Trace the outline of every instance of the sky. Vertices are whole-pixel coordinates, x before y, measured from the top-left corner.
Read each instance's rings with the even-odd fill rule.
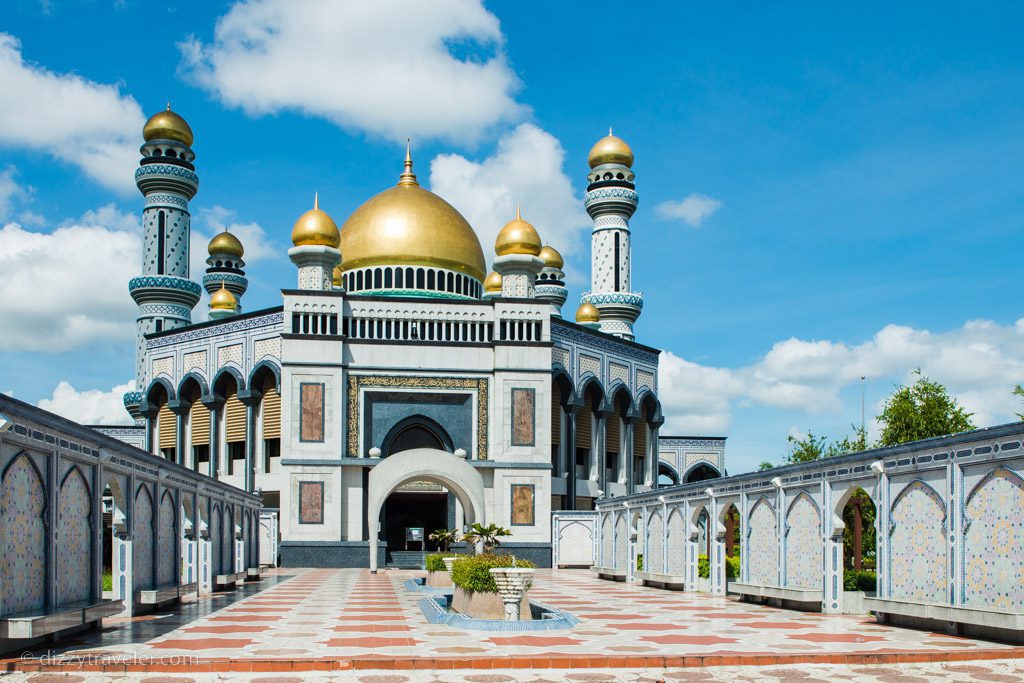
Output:
[[[126,282],[140,270],[140,196],[133,182],[143,122],[169,101],[194,129],[200,192],[193,202],[193,279],[200,279],[208,237],[227,226],[244,241],[250,287],[241,303],[247,311],[280,304],[279,288],[294,285],[295,271],[286,254],[292,224],[312,203],[314,193],[339,224],[364,200],[395,183],[409,137],[419,179],[458,208],[475,227],[489,256],[495,234],[521,203],[523,214],[567,259],[570,317],[589,281],[589,229],[582,203],[589,147],[611,127],[634,148],[640,207],[632,221],[633,285],[646,296],[636,340],[659,349],[663,434],[727,436],[727,468],[734,474],[786,458],[789,435],[844,436],[861,420],[862,394],[870,434],[885,398],[917,368],[948,387],[982,427],[1017,420],[1013,384],[1024,380],[1024,317],[1019,276],[1024,206],[1024,57],[1019,34],[1024,8],[1014,2],[959,6],[934,3],[588,3],[435,1],[423,3],[287,0],[152,3],[139,0],[9,0],[0,9],[0,390],[86,423],[124,422],[120,397],[132,384],[135,309]]]

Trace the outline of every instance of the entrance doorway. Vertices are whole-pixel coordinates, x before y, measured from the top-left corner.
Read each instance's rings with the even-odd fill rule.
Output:
[[[438,546],[427,537],[436,530],[449,528],[448,495],[447,491],[411,491],[401,489],[392,493],[385,501],[381,514],[382,537],[387,543],[386,566],[405,567],[418,567],[422,565],[424,554],[437,551]],[[416,539],[416,534],[415,530],[422,530],[422,541]]]

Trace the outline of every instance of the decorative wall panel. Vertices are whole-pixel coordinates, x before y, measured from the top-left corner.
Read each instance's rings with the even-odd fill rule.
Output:
[[[511,409],[512,413],[511,428],[511,446],[524,446],[531,447],[535,445],[536,408],[536,391],[531,388],[512,388],[511,393]]]
[[[946,577],[948,568],[946,556],[945,506],[936,491],[922,481],[915,481],[905,488],[893,505],[891,516],[892,525],[890,542],[892,548],[891,563],[892,597],[896,599],[907,599],[925,602],[942,603],[947,601]]]
[[[973,491],[966,504],[965,563],[965,604],[985,608],[1017,612],[1024,611],[1024,482],[1019,475],[1004,467],[999,467],[985,477]]]
[[[533,484],[511,484],[511,524],[514,526],[533,526],[535,523],[535,504],[534,495],[535,489]]]
[[[176,575],[179,565],[176,541],[176,518],[173,494],[166,492],[161,497],[158,518],[157,586],[166,586],[176,583]]]
[[[663,573],[664,553],[663,542],[665,529],[662,517],[660,511],[655,510],[650,516],[648,527],[648,543],[647,552],[644,558],[643,564],[645,572]]]
[[[132,513],[133,565],[134,587],[137,591],[154,588],[153,564],[154,560],[153,529],[153,504],[148,485],[140,485],[136,494],[135,503]]]
[[[92,555],[91,549],[92,531],[90,522],[92,503],[88,485],[79,468],[73,468],[64,480],[58,497],[57,562],[57,605],[87,600],[91,597]]]
[[[787,518],[788,530],[786,538],[786,587],[816,589],[822,586],[822,553],[823,543],[819,510],[813,500],[806,493],[801,493],[791,506]]]
[[[317,481],[300,481],[299,486],[299,524],[324,524],[324,483]]]
[[[5,615],[43,608],[45,601],[45,527],[43,518],[46,497],[44,483],[27,454],[17,458],[4,473],[0,495],[0,515],[2,535],[0,558],[0,608]]]
[[[324,392],[324,383],[301,383],[300,388],[300,441],[307,442],[324,442],[324,419],[325,415]]]
[[[779,556],[779,541],[775,507],[765,498],[761,498],[755,505],[750,514],[748,529],[747,547],[743,550],[749,554],[750,582],[755,584],[779,586],[778,560]]]

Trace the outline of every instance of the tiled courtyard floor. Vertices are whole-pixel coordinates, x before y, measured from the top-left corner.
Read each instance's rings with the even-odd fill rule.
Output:
[[[557,668],[654,670],[684,666],[753,664],[790,669],[793,663],[839,664],[852,669],[867,669],[901,661],[900,671],[911,662],[970,659],[1015,659],[1024,657],[1024,647],[878,625],[868,617],[809,614],[740,603],[735,600],[600,581],[587,572],[538,570],[532,598],[574,614],[581,622],[569,630],[517,634],[459,630],[427,623],[417,604],[424,594],[405,590],[402,582],[418,573],[393,571],[371,576],[366,570],[279,570],[258,585],[131,620],[109,620],[104,629],[62,644],[60,650],[38,651],[20,661],[17,668],[74,671],[78,663],[108,673],[137,670],[160,672],[297,671],[404,668],[517,669]],[[986,661],[956,663],[960,667],[990,666]],[[714,678],[669,678],[665,680],[718,680]],[[1024,660],[1008,666],[1024,672]],[[381,683],[400,679],[364,679]],[[573,680],[563,675],[552,680]]]

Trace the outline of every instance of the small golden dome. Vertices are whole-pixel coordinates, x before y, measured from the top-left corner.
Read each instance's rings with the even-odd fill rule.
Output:
[[[210,300],[210,308],[214,310],[220,310],[233,311],[237,309],[237,301],[234,295],[224,287],[224,283],[222,281],[222,287],[211,295]]]
[[[407,152],[404,170],[396,186],[387,189],[366,201],[350,215],[341,228],[342,271],[371,266],[404,265],[434,267],[464,273],[481,282],[485,277],[486,265],[479,239],[467,220],[444,199],[420,186],[412,169],[411,155]]]
[[[314,208],[303,214],[294,225],[291,236],[292,241],[295,246],[306,246],[317,245],[337,248],[340,243],[340,235],[337,226],[330,216],[318,208],[318,193],[314,201]]]
[[[342,271],[340,265],[336,265],[333,269],[332,274],[332,284],[336,287],[341,287],[343,282],[343,278]]]
[[[584,301],[577,310],[576,315],[576,321],[579,323],[595,323],[600,321],[600,314],[598,309],[594,305],[587,301]]]
[[[594,168],[602,164],[620,164],[630,168],[635,160],[632,150],[624,140],[612,134],[611,128],[609,134],[597,142],[589,152],[588,161],[590,168]]]
[[[217,254],[223,254],[233,256],[237,258],[242,258],[244,251],[243,245],[237,237],[226,230],[225,230],[213,237],[208,246],[208,252],[211,256]]]
[[[143,129],[143,136],[146,141],[157,139],[168,139],[178,141],[191,148],[194,138],[193,133],[187,122],[179,115],[171,110],[168,102],[166,110],[158,113],[149,118]]]
[[[484,282],[484,291],[490,293],[500,293],[502,290],[502,276],[493,270],[487,277]]]
[[[505,225],[498,234],[495,244],[495,251],[498,256],[514,254],[527,254],[535,256],[540,255],[542,248],[541,239],[534,226],[522,219],[519,208],[517,208],[516,218]]]
[[[545,267],[561,270],[564,266],[564,261],[559,252],[549,245],[545,245],[541,250],[539,256],[544,262]]]

